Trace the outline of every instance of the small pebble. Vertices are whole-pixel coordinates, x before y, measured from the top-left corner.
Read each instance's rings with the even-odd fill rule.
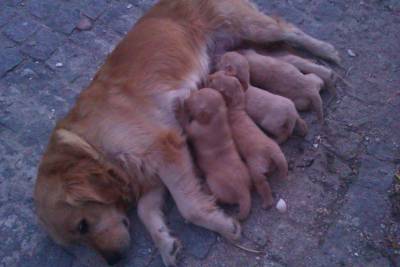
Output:
[[[350,49],[347,50],[348,55],[352,57],[356,57],[356,54]]]
[[[284,213],[287,211],[287,206],[286,202],[282,199],[279,199],[279,200],[276,205],[276,208],[279,212]]]
[[[134,6],[132,4],[128,4],[126,7],[128,9],[130,9]]]
[[[91,20],[86,17],[82,17],[78,23],[76,27],[78,29],[82,31],[90,30],[92,28],[92,24]]]
[[[57,67],[62,67],[63,65],[63,63],[59,62],[54,65]]]
[[[320,145],[316,143],[314,144],[313,145],[314,148],[318,148],[319,146]]]

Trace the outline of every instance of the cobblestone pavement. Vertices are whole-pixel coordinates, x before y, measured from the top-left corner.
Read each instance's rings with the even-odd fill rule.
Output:
[[[171,227],[183,242],[185,248],[181,266],[400,266],[400,179],[396,181],[395,174],[400,165],[400,119],[400,4],[399,0],[367,0],[361,1],[331,0],[258,0],[259,8],[269,14],[279,14],[314,36],[331,42],[341,51],[344,67],[335,69],[348,83],[339,81],[337,98],[323,92],[327,122],[321,128],[312,114],[303,114],[312,129],[306,139],[292,138],[283,148],[290,164],[290,178],[287,182],[273,181],[272,185],[276,198],[284,198],[288,204],[288,213],[280,214],[275,210],[261,210],[259,199],[255,197],[251,216],[244,224],[243,245],[265,252],[258,256],[234,247],[210,232],[184,223],[170,199],[165,210]],[[86,86],[105,57],[133,24],[154,1],[140,0],[0,0],[0,266],[104,266],[104,262],[92,252],[84,248],[62,248],[52,242],[38,225],[35,218],[32,195],[37,165],[55,121],[65,113],[74,101],[74,97]],[[161,260],[149,237],[132,211],[134,239],[129,257],[119,266],[162,266]],[[75,28],[83,17],[93,23],[89,30],[80,31]]]

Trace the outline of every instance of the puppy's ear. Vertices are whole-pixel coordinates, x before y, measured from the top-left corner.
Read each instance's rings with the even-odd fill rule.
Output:
[[[234,84],[235,88],[240,89],[241,92],[245,92],[248,88],[249,87],[244,87],[242,83],[241,83],[239,79],[234,79]]]
[[[237,72],[235,68],[230,64],[226,64],[224,68],[224,71],[226,75],[232,76],[236,76],[237,74]]]

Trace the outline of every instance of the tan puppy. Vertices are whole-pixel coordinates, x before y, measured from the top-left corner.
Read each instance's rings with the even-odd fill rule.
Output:
[[[323,80],[318,76],[312,73],[304,75],[293,65],[272,57],[261,55],[251,50],[242,50],[241,53],[245,56],[249,63],[250,67],[250,77],[251,83],[258,87],[288,98],[292,100],[298,110],[303,111],[312,108],[317,114],[319,121],[323,121],[323,113],[322,100],[319,93],[324,84]]]
[[[250,188],[251,184],[250,177],[247,168],[241,160],[233,141],[231,131],[227,119],[227,113],[224,101],[219,92],[209,88],[204,88],[191,94],[185,102],[184,112],[179,112],[184,115],[180,117],[180,121],[194,147],[196,160],[199,167],[205,176],[208,187],[220,202],[230,204],[239,204],[239,211],[238,218],[242,220],[246,218],[250,212],[251,204]]]
[[[245,110],[245,93],[239,81],[234,77],[226,75],[224,72],[220,71],[209,76],[208,85],[212,88],[218,90],[223,95],[228,107],[228,119],[230,123],[234,140],[238,148],[240,154],[245,161],[247,165],[256,188],[262,199],[262,205],[265,209],[273,204],[273,199],[270,187],[264,176],[271,174],[274,169],[277,169],[279,177],[282,179],[286,178],[288,173],[288,166],[284,155],[276,142],[275,142],[264,134],[251,119],[247,114]]]
[[[248,88],[246,91],[246,110],[249,115],[261,128],[274,136],[276,141],[279,143],[285,142],[294,131],[301,136],[305,136],[307,133],[307,125],[300,117],[293,103],[290,99],[270,93],[269,92],[250,85],[249,81],[250,77],[249,70],[249,64],[245,57],[236,52],[228,52],[223,55],[217,66],[219,70],[223,70],[226,74],[235,76],[241,83],[244,88]]]
[[[320,77],[324,81],[325,85],[329,91],[332,95],[336,95],[335,80],[335,72],[331,68],[315,63],[315,61],[309,58],[304,58],[298,55],[298,52],[291,47],[287,45],[283,44],[278,46],[271,46],[266,49],[264,48],[257,48],[253,49],[258,53],[262,55],[270,56],[290,64],[296,67],[300,71],[304,74],[308,74],[312,73]]]

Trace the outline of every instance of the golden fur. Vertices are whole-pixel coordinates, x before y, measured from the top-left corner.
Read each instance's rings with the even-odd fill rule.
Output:
[[[163,194],[166,189],[170,192],[182,216],[190,222],[218,233],[228,239],[239,239],[241,230],[240,224],[217,208],[213,199],[202,192],[193,169],[192,160],[180,128],[175,118],[171,103],[176,99],[187,97],[189,90],[195,90],[207,76],[211,61],[216,54],[235,48],[245,40],[257,43],[268,44],[279,41],[290,42],[328,60],[338,61],[338,54],[332,45],[313,38],[291,25],[266,16],[258,11],[247,0],[162,0],[143,16],[109,56],[88,87],[83,91],[66,117],[57,123],[40,164],[34,195],[39,219],[54,239],[63,244],[74,242],[87,244],[102,254],[109,263],[114,263],[121,259],[129,246],[130,238],[126,221],[126,208],[136,204],[139,217],[146,227],[159,250],[165,265],[176,265],[176,256],[180,249],[180,242],[170,234],[162,213]]]
[[[208,86],[219,91],[223,95],[228,107],[228,119],[231,126],[233,138],[236,144],[240,154],[245,161],[255,186],[262,199],[264,209],[273,205],[273,200],[271,190],[266,178],[269,175],[276,169],[280,178],[285,179],[288,174],[288,166],[285,157],[277,143],[264,134],[251,119],[247,114],[245,110],[246,101],[244,89],[240,83],[235,77],[226,75],[222,70],[209,76]]]
[[[184,104],[184,108],[181,108],[181,124],[193,145],[197,164],[204,175],[209,189],[219,202],[230,204],[239,204],[239,210],[238,219],[243,220],[249,215],[251,204],[250,188],[251,184],[250,177],[247,168],[242,161],[235,147],[227,117],[227,113],[225,103],[222,96],[216,91],[209,88],[204,88],[197,91],[193,92]]]
[[[243,56],[236,52],[229,52],[224,54],[218,64],[218,69],[223,70],[226,74],[235,76],[241,83],[244,88],[247,88],[246,93],[246,111],[251,118],[255,122],[264,130],[273,136],[278,143],[281,143],[287,140],[294,130],[301,136],[305,136],[307,132],[307,125],[300,117],[295,108],[294,104],[290,99],[270,93],[269,92],[250,85],[249,65],[247,61]]]
[[[272,57],[259,54],[252,50],[244,50],[240,52],[245,56],[249,63],[250,69],[250,78],[251,84],[275,94],[277,94],[288,98],[292,100],[298,110],[303,111],[313,108],[316,113],[319,120],[323,121],[323,113],[322,100],[319,93],[324,84],[323,80],[318,76],[313,73],[307,74],[301,73],[294,65]]]

